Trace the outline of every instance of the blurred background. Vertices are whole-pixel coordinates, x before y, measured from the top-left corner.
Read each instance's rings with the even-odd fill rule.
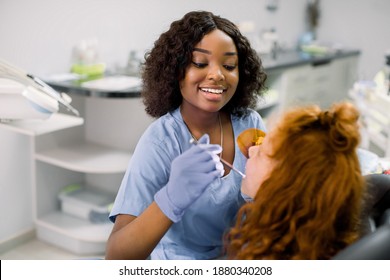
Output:
[[[67,112],[57,112],[57,106],[40,121],[16,120],[1,115],[2,111],[20,112],[20,108],[7,105],[6,98],[12,91],[21,96],[18,86],[8,84],[0,79],[0,187],[0,259],[61,259],[100,258],[104,257],[105,243],[112,226],[105,218],[137,141],[152,119],[146,115],[139,97],[139,66],[146,51],[150,49],[160,34],[169,28],[170,23],[192,10],[207,10],[233,21],[249,39],[261,58],[268,76],[268,93],[259,102],[257,110],[265,119],[290,106],[314,103],[326,108],[334,102],[347,99],[356,103],[363,113],[362,147],[374,154],[374,158],[390,158],[390,124],[388,86],[390,60],[385,61],[390,49],[390,39],[388,35],[390,0],[215,0],[211,1],[151,0],[0,0],[0,59],[40,78],[57,90],[68,94],[79,116],[73,116]]]

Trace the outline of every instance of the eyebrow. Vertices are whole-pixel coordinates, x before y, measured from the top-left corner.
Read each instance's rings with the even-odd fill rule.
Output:
[[[195,51],[201,52],[207,54],[212,54],[211,51],[209,51],[204,49],[198,48],[194,48],[194,52]],[[225,52],[224,55],[229,56],[233,56],[238,54],[235,52]]]

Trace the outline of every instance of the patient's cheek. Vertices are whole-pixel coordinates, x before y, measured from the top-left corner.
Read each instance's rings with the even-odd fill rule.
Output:
[[[259,188],[260,184],[260,178],[257,176],[249,176],[247,175],[245,179],[242,181],[241,190],[243,193],[253,198],[254,198]]]

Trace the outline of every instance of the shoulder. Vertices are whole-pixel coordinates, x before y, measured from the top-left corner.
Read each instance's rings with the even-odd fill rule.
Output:
[[[158,145],[169,140],[173,134],[175,134],[178,129],[178,125],[169,113],[164,115],[152,122],[149,126],[145,131],[140,140],[140,142],[146,142],[149,144],[156,144]]]
[[[262,118],[258,112],[252,109],[248,108],[244,111],[244,114],[240,116],[234,115],[232,115],[232,121],[235,122],[239,122],[250,123],[254,122],[256,123],[264,121],[262,119]]]
[[[259,113],[256,110],[249,108],[247,110],[246,108],[247,114],[247,116],[252,119],[256,119],[258,120],[262,119],[262,118]]]
[[[180,117],[175,110],[175,111],[168,113],[164,115],[152,122],[141,137],[137,145],[137,149],[148,149],[152,148],[160,151],[166,153],[171,153],[176,154],[180,153],[188,147],[184,144],[189,142],[189,136],[184,123]]]
[[[232,114],[232,119],[243,120],[257,118],[261,119],[261,117],[259,113],[255,110],[250,108],[247,108],[243,110],[240,115],[238,115]]]
[[[241,131],[250,128],[257,128],[261,130],[266,131],[266,127],[264,122],[262,118],[259,113],[255,110],[248,108],[242,116],[231,115],[233,127],[234,127],[238,130],[236,131]]]

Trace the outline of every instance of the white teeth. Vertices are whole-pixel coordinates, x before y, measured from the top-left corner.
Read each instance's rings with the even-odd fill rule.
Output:
[[[222,94],[223,93],[223,89],[217,89],[207,88],[203,88],[200,90],[207,92],[218,94]]]

